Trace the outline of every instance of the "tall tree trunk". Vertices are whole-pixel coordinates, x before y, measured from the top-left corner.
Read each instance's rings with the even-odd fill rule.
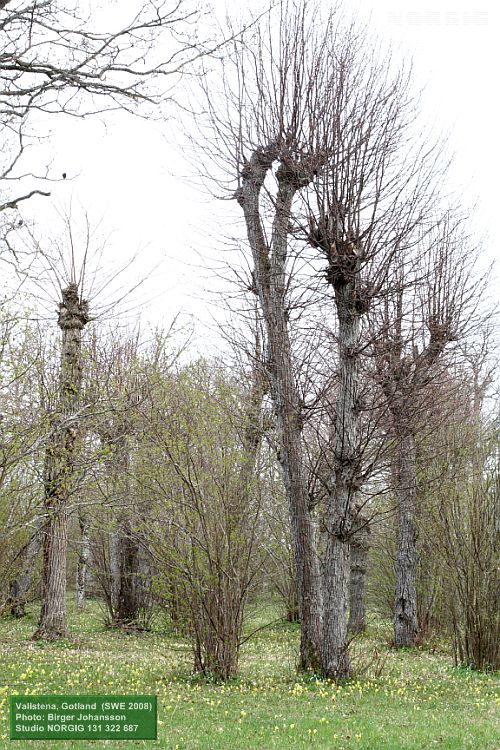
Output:
[[[369,528],[367,520],[363,514],[357,514],[352,531],[350,549],[350,570],[349,593],[349,615],[348,630],[353,633],[365,632],[366,627],[366,576],[368,563],[369,541]]]
[[[80,546],[77,566],[76,583],[76,605],[79,610],[84,610],[86,601],[86,591],[88,575],[88,569],[91,551],[90,540],[90,520],[87,514],[81,513],[79,516],[80,538]]]
[[[404,432],[397,435],[396,477],[399,518],[396,570],[396,586],[394,620],[394,646],[399,647],[410,647],[415,645],[418,630],[417,609],[417,526],[415,520],[417,496],[416,461],[415,437],[410,433]]]
[[[325,556],[324,591],[324,618],[322,672],[324,676],[337,680],[349,676],[351,668],[348,651],[347,618],[349,571],[349,544],[356,493],[359,488],[360,461],[358,440],[359,422],[359,350],[360,324],[359,259],[349,243],[332,244],[328,274],[328,278],[334,289],[338,323],[339,361],[339,382],[334,424],[333,465],[326,519],[327,538]]]
[[[315,541],[315,530],[310,508],[302,452],[302,424],[299,393],[295,382],[288,322],[286,269],[288,228],[293,198],[300,185],[299,176],[281,164],[277,172],[278,186],[271,243],[266,239],[261,219],[259,202],[260,194],[266,175],[271,168],[276,155],[272,147],[255,151],[244,171],[242,188],[236,196],[244,211],[247,233],[254,260],[255,282],[267,334],[268,370],[280,439],[280,458],[289,510],[294,547],[301,627],[300,668],[317,670],[320,666],[322,603],[321,577]]]
[[[62,291],[62,301],[59,305],[58,324],[62,331],[62,343],[58,410],[53,422],[52,433],[46,450],[44,472],[44,495],[45,521],[43,529],[43,595],[42,606],[38,627],[33,637],[54,640],[64,637],[67,631],[66,614],[66,573],[68,530],[68,504],[73,488],[78,422],[77,411],[82,380],[81,347],[82,330],[89,320],[88,303],[80,298],[77,285],[72,283]]]

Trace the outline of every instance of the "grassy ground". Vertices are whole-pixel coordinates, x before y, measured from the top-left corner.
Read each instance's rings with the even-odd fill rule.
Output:
[[[210,684],[190,676],[190,656],[187,645],[158,624],[152,633],[130,635],[104,630],[101,611],[92,602],[85,614],[70,614],[71,641],[54,644],[33,643],[28,639],[34,629],[36,610],[23,620],[0,619],[0,748],[30,749],[38,744],[45,750],[57,750],[110,747],[114,750],[131,750],[135,747],[171,750],[257,750],[318,748],[329,750],[423,750],[429,748],[444,750],[500,750],[498,677],[453,668],[445,652],[418,650],[397,653],[387,648],[389,629],[373,625],[358,643],[356,661],[363,674],[340,687],[295,674],[297,627],[282,624],[259,632],[242,650],[240,679],[227,685]],[[40,740],[11,742],[8,738],[8,694],[59,694],[158,694],[158,741],[44,741]],[[251,624],[253,628],[273,613],[259,610]]]

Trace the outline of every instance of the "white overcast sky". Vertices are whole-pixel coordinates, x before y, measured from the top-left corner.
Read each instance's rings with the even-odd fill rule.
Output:
[[[211,313],[203,301],[203,286],[210,283],[193,268],[206,256],[213,257],[213,242],[203,231],[206,225],[214,226],[214,215],[223,223],[228,204],[214,201],[188,184],[189,168],[168,141],[175,141],[175,120],[163,125],[132,118],[120,117],[108,124],[87,121],[55,122],[47,147],[52,159],[50,169],[55,178],[66,172],[69,179],[53,184],[51,205],[39,199],[32,207],[23,206],[24,216],[35,215],[42,233],[57,234],[59,221],[53,211],[72,211],[76,217],[86,210],[93,225],[100,224],[98,235],[107,236],[106,258],[115,265],[140,250],[140,259],[133,272],[133,279],[161,262],[151,281],[144,286],[144,298],[151,300],[142,313],[147,321],[168,325],[173,315],[180,311],[204,321]],[[498,176],[500,172],[498,118],[500,11],[495,0],[464,0],[424,2],[413,0],[345,0],[344,8],[357,13],[378,34],[393,45],[396,57],[413,58],[416,88],[426,86],[421,105],[425,120],[450,135],[450,146],[455,155],[452,189],[464,194],[465,202],[477,204],[475,225],[487,238],[487,253],[495,257],[499,238],[495,220],[498,213]],[[248,6],[248,1],[234,0],[231,5],[232,12]],[[222,14],[227,3],[213,0],[214,9]]]

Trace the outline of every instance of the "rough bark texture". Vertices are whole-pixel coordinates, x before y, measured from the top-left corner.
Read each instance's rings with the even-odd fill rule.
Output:
[[[338,323],[339,359],[339,386],[335,417],[335,432],[333,450],[333,467],[326,519],[327,538],[325,555],[322,672],[324,676],[337,680],[348,676],[351,670],[348,649],[347,613],[349,570],[349,544],[355,498],[359,485],[358,427],[359,419],[359,404],[358,400],[360,316],[358,286],[359,260],[350,246],[346,245],[336,248],[334,243],[331,249],[328,277],[334,289]]]
[[[277,171],[278,186],[271,242],[267,240],[262,225],[259,202],[260,194],[265,178],[277,155],[272,147],[255,151],[244,170],[242,187],[236,196],[244,211],[247,233],[253,256],[256,288],[266,327],[268,354],[268,372],[281,443],[280,457],[289,509],[295,556],[301,627],[300,662],[301,669],[318,669],[320,664],[322,598],[319,562],[316,551],[314,526],[308,504],[307,484],[303,464],[301,439],[302,433],[300,402],[294,376],[287,315],[286,284],[287,236],[293,197],[300,186],[298,175],[281,165]]]
[[[324,625],[322,660],[322,670],[323,676],[336,680],[349,676],[350,672],[350,661],[348,651],[347,624],[348,586],[349,576],[349,544],[339,533],[330,532],[328,538],[325,556]]]
[[[416,452],[414,436],[407,433],[398,435],[396,450],[397,454],[396,474],[399,520],[398,544],[396,566],[396,587],[394,621],[394,646],[399,647],[414,647],[418,631],[417,606],[417,528],[415,519],[417,496],[416,465]]]
[[[62,301],[59,306],[58,324],[62,331],[62,343],[58,410],[52,424],[52,433],[46,450],[44,472],[44,492],[45,522],[43,530],[43,599],[38,628],[33,637],[53,640],[66,636],[66,574],[68,527],[68,505],[73,487],[78,421],[77,413],[82,379],[81,348],[82,331],[89,320],[88,303],[80,298],[76,284],[70,284],[62,293]]]
[[[362,514],[358,514],[352,532],[350,546],[350,570],[349,593],[349,615],[348,630],[353,633],[363,632],[366,628],[366,576],[368,564],[369,542],[369,527],[366,519]]]
[[[82,611],[85,607],[88,569],[91,551],[90,540],[90,518],[85,514],[80,514],[79,518],[80,534],[80,546],[77,566],[76,583],[76,607]]]

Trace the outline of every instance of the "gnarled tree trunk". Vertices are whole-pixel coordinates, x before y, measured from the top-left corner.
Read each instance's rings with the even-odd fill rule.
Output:
[[[326,523],[327,538],[325,557],[324,590],[324,618],[322,668],[324,676],[338,680],[349,675],[351,670],[348,648],[347,608],[348,604],[349,558],[349,544],[356,493],[359,487],[359,450],[358,441],[359,419],[359,350],[360,324],[359,259],[349,244],[333,243],[330,252],[328,278],[334,289],[338,323],[339,359],[339,383],[334,425],[333,466],[327,510]]]
[[[77,414],[82,379],[81,348],[82,331],[89,320],[88,303],[80,298],[77,285],[72,282],[62,293],[62,301],[59,305],[58,324],[62,331],[62,342],[58,409],[53,421],[52,431],[46,450],[44,472],[44,491],[45,522],[42,530],[43,538],[43,595],[42,606],[38,627],[33,637],[54,640],[64,637],[67,631],[66,614],[66,575],[69,501],[73,488],[77,439],[79,431],[79,418]]]

